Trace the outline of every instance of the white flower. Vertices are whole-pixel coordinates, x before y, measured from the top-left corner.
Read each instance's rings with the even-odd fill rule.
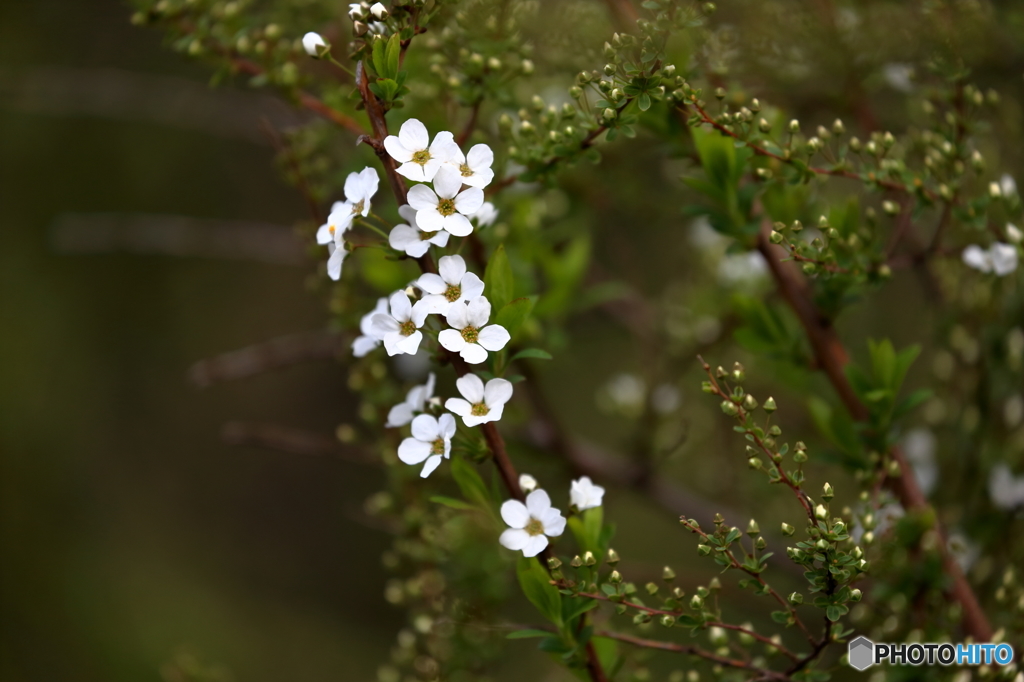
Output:
[[[337,242],[328,243],[329,256],[327,264],[327,272],[330,278],[335,281],[340,279],[344,259],[348,252],[343,242],[340,238]]]
[[[416,119],[408,119],[401,127],[398,136],[390,135],[385,138],[384,145],[389,154],[402,165],[396,171],[408,179],[420,182],[431,182],[439,170],[458,149],[451,132],[443,131],[436,135],[431,145],[429,138],[429,134],[423,123]]]
[[[450,458],[451,440],[456,431],[456,423],[452,414],[444,414],[437,418],[428,414],[422,414],[412,419],[412,437],[404,439],[398,449],[398,458],[406,464],[414,465],[425,462],[420,474],[424,479],[436,469],[444,458]]]
[[[457,415],[462,416],[465,424],[470,427],[498,420],[502,417],[504,405],[511,398],[513,391],[512,384],[505,379],[497,378],[489,380],[485,386],[482,380],[474,374],[467,374],[456,381],[456,386],[463,398],[449,398],[445,404],[445,408]]]
[[[337,245],[341,240],[341,235],[350,228],[356,215],[368,216],[371,206],[370,200],[377,190],[379,183],[379,177],[375,169],[366,166],[362,171],[350,173],[346,180],[344,188],[346,201],[334,203],[326,223],[319,228],[316,236],[318,244],[327,244],[333,240]]]
[[[523,472],[519,477],[519,486],[524,492],[528,493],[537,488],[538,484],[537,480],[531,475]]]
[[[1017,193],[1017,186],[1013,177],[1008,174],[1002,174],[1000,181],[1000,185],[1002,196],[1009,197]]]
[[[389,428],[404,426],[412,421],[415,413],[424,412],[426,404],[433,396],[436,380],[434,373],[430,373],[425,384],[413,387],[407,394],[405,401],[394,405],[389,412],[385,426]]]
[[[605,489],[592,483],[591,478],[584,476],[579,479],[572,481],[570,493],[571,504],[576,506],[579,511],[601,506]]]
[[[1008,223],[1006,227],[1006,235],[1009,240],[1016,243],[1020,243],[1024,238],[1024,232],[1014,224]]]
[[[307,32],[302,39],[302,43],[305,50],[310,56],[319,57],[320,50],[327,47],[327,44],[321,35],[315,32]]]
[[[388,16],[388,11],[385,7],[381,2],[376,2],[370,7],[370,11],[376,19],[381,20]]]
[[[991,470],[988,484],[989,494],[995,506],[1001,509],[1007,510],[1024,505],[1024,476],[1014,477],[1009,467],[1004,463],[1000,463]]]
[[[901,92],[909,92],[913,90],[912,76],[914,75],[913,69],[909,64],[901,63],[890,63],[883,66],[883,74],[885,79],[892,88]]]
[[[422,298],[422,303],[429,313],[437,313],[445,316],[454,304],[464,305],[482,295],[485,283],[475,274],[467,271],[464,259],[458,255],[440,257],[438,265],[439,274],[428,273],[422,274],[414,284],[428,294]]]
[[[724,284],[731,285],[745,285],[753,283],[765,277],[768,272],[768,265],[761,253],[757,251],[750,251],[740,254],[727,254],[723,256],[718,265],[718,280]]]
[[[485,201],[477,211],[470,216],[470,218],[476,220],[478,226],[481,227],[492,225],[498,217],[498,211],[491,202]]]
[[[354,340],[352,344],[353,354],[356,357],[363,357],[380,345],[381,340],[373,335],[372,328],[372,319],[375,314],[386,314],[388,309],[388,302],[386,297],[381,297],[378,300],[374,309],[362,317],[360,321],[360,327],[361,335]]]
[[[939,478],[940,473],[935,456],[937,445],[937,439],[931,431],[925,428],[916,428],[909,431],[904,438],[902,444],[907,459],[911,465],[913,472],[924,495],[928,496],[934,490]]]
[[[412,187],[408,193],[408,202],[417,212],[417,224],[423,230],[431,232],[443,229],[455,236],[463,237],[469,235],[474,229],[468,217],[477,211],[483,205],[484,195],[481,189],[472,187],[460,192],[462,185],[462,178],[457,171],[448,166],[442,166],[433,177],[434,190],[423,184]]]
[[[472,147],[465,156],[457,146],[452,150],[453,154],[447,162],[460,174],[463,183],[472,187],[485,188],[493,179],[494,173],[491,167],[495,158],[491,149],[487,144],[477,144]]]
[[[564,532],[566,521],[559,510],[552,507],[548,494],[543,490],[538,489],[527,495],[525,504],[517,500],[506,500],[501,507],[501,518],[511,527],[502,533],[499,540],[501,545],[512,550],[522,550],[524,557],[535,557],[549,545],[548,537],[558,537]]]
[[[371,334],[382,340],[389,356],[405,353],[412,355],[417,353],[423,334],[417,329],[423,325],[427,315],[425,308],[412,305],[405,291],[397,291],[390,296],[390,314],[378,313],[372,316]]]
[[[377,21],[368,23],[368,28],[371,35],[377,35],[382,37],[387,34],[387,27],[384,23]]]
[[[407,204],[399,207],[399,213],[410,224],[400,224],[395,226],[389,235],[389,245],[396,250],[404,252],[411,257],[418,258],[422,256],[428,251],[431,244],[443,247],[447,245],[450,235],[447,231],[427,232],[418,229],[415,218],[417,211]]]
[[[963,263],[984,273],[993,273],[998,276],[1004,276],[1014,271],[1018,264],[1018,256],[1016,248],[1012,245],[999,242],[994,242],[987,251],[976,245],[971,245],[965,248],[962,254]]]
[[[454,329],[442,330],[438,336],[439,343],[449,351],[458,352],[468,364],[478,364],[487,360],[487,351],[495,352],[501,350],[510,341],[510,335],[505,328],[497,324],[487,325],[491,310],[491,304],[485,297],[479,296],[465,305],[452,305],[445,316],[446,321]]]

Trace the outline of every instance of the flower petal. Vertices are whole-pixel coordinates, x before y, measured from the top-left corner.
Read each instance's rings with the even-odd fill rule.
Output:
[[[467,306],[462,303],[450,307],[446,315],[446,320],[449,325],[455,329],[463,329],[469,325],[469,316]]]
[[[483,401],[485,392],[483,381],[477,375],[470,373],[459,378],[456,382],[456,386],[462,396],[471,403],[475,404]]]
[[[389,357],[401,354],[404,352],[398,345],[407,337],[403,336],[397,332],[391,332],[383,337],[383,342],[387,353]]]
[[[445,408],[456,415],[463,416],[470,415],[472,407],[469,402],[460,398],[448,398],[445,403]]]
[[[470,301],[467,306],[467,315],[468,323],[478,329],[483,328],[488,322],[491,312],[491,305],[486,297],[481,296]]]
[[[326,223],[320,227],[316,234],[316,242],[321,245],[323,245],[334,241],[334,236],[330,229],[330,223]]]
[[[428,240],[427,241],[440,247],[444,247],[447,245],[450,235],[447,231],[441,230],[436,233],[436,235]]]
[[[471,176],[465,177],[463,179],[464,184],[474,188],[484,188],[492,182],[494,176],[494,172],[488,168],[474,172]]]
[[[424,232],[435,232],[444,228],[446,224],[446,220],[436,208],[438,207],[434,206],[418,211],[417,216],[417,224]]]
[[[360,358],[365,356],[380,345],[380,341],[368,335],[363,335],[358,337],[353,342],[352,347],[354,357]]]
[[[434,190],[439,197],[447,199],[455,199],[456,208],[458,208],[459,202],[457,195],[462,185],[462,179],[460,174],[450,166],[444,165],[438,169],[436,174],[433,180]]]
[[[547,510],[551,508],[551,503],[549,495],[542,489],[536,489],[526,497],[526,507],[530,515],[537,519],[541,519]]]
[[[345,249],[341,247],[337,247],[329,257],[327,265],[327,272],[330,278],[336,281],[340,279],[343,261],[347,253]]]
[[[393,293],[389,299],[390,308],[392,317],[400,323],[410,320],[412,306],[408,296],[404,291],[400,290]]]
[[[403,426],[413,421],[414,412],[413,407],[407,402],[403,402],[393,406],[389,411],[385,425],[388,428],[393,428]]]
[[[549,541],[546,535],[531,536],[527,544],[522,550],[524,556],[528,558],[537,556],[539,554],[548,546]]]
[[[399,224],[392,229],[389,235],[389,245],[393,248],[400,251],[405,251],[410,246],[418,243],[422,240],[419,239],[420,231],[407,225]]]
[[[992,268],[988,257],[988,253],[978,245],[970,245],[964,249],[962,256],[963,262],[967,265],[982,272],[990,272]]]
[[[484,201],[484,194],[482,190],[474,186],[459,193],[454,202],[455,206],[459,213],[467,216],[476,212],[482,205]]]
[[[378,313],[373,315],[371,322],[371,334],[376,338],[381,340],[389,333],[397,332],[399,327],[397,322],[394,318],[387,314],[382,313]]]
[[[420,474],[421,478],[426,478],[439,466],[443,459],[441,455],[433,455],[426,460]]]
[[[447,288],[447,284],[445,279],[438,275],[433,273],[425,273],[418,278],[415,283],[417,287],[429,294],[443,294]],[[445,256],[440,259],[442,272],[445,259],[450,257]]]
[[[469,364],[479,364],[486,361],[488,355],[486,350],[478,344],[474,343],[468,343],[459,351],[462,358]]]
[[[411,432],[413,437],[421,441],[430,442],[440,437],[440,433],[437,419],[431,415],[427,414],[420,414],[412,420]]]
[[[454,135],[449,131],[440,131],[435,135],[434,139],[429,148],[432,160],[436,160],[442,163],[448,163],[457,158],[462,156],[462,153],[454,139]]]
[[[553,537],[559,536],[564,532],[566,524],[566,518],[562,516],[561,511],[551,508],[544,516],[541,520],[544,526],[544,531],[546,535]]]
[[[521,502],[517,500],[507,500],[502,505],[500,511],[502,519],[512,528],[525,528],[530,519],[530,515],[526,506]]]
[[[456,431],[456,423],[454,417],[450,414],[445,413],[438,418],[438,425],[441,436],[446,440],[450,440],[454,435]]]
[[[396,169],[397,173],[415,182],[425,182],[430,180],[425,175],[423,167],[419,164],[411,161],[404,163]]]
[[[477,171],[491,167],[494,160],[494,156],[493,152],[489,146],[485,144],[476,144],[471,148],[466,156],[467,163],[473,171]]]
[[[434,314],[445,315],[452,304],[444,296],[431,294],[424,297],[414,305],[414,313],[419,309],[423,310],[428,314]]]
[[[489,325],[480,330],[478,337],[478,343],[484,348],[489,351],[495,352],[501,350],[509,342],[510,336],[506,329],[499,325]]]
[[[429,304],[425,304],[423,299],[415,303],[412,308],[411,317],[412,322],[417,328],[422,326],[425,322],[427,317],[431,312]]]
[[[484,288],[484,282],[474,273],[468,272],[462,277],[461,290],[461,298],[468,301],[475,299],[482,295]]]
[[[417,119],[411,118],[404,122],[399,131],[399,138],[403,146],[407,149],[414,152],[420,150],[428,149],[429,143],[429,134],[424,124]]]
[[[439,343],[446,349],[453,352],[460,352],[467,345],[465,340],[459,331],[452,329],[440,331],[438,338]]]
[[[464,259],[458,255],[444,256],[439,259],[438,265],[440,277],[444,284],[459,285],[467,271],[466,265]],[[443,293],[443,291],[429,292],[432,293]]]
[[[398,136],[390,135],[384,139],[384,146],[388,153],[397,161],[403,164],[411,161],[412,157],[412,150],[406,148],[401,142]]]
[[[412,438],[405,438],[399,446],[398,451],[398,457],[404,463],[412,465],[422,463],[431,453],[431,444]]]
[[[424,255],[429,249],[429,245],[431,240],[425,241],[417,239],[417,241],[411,244],[405,249],[405,253],[411,257],[418,258]],[[438,234],[447,234],[442,231]]]
[[[529,543],[531,536],[524,530],[511,528],[504,531],[499,538],[500,544],[508,549],[515,551],[522,550]]]
[[[412,335],[405,337],[397,343],[397,346],[401,352],[411,355],[415,355],[418,351],[423,335],[421,331],[415,331]]]
[[[467,236],[472,233],[473,229],[472,223],[465,216],[460,213],[455,213],[444,218],[443,226],[445,230],[454,236],[463,237]]]
[[[430,208],[436,208],[438,204],[438,197],[427,185],[417,185],[410,188],[407,197],[410,206],[417,211],[417,220],[419,211]]]
[[[484,391],[484,399],[488,407],[493,409],[503,405],[511,399],[513,392],[513,384],[504,378],[496,378],[488,381]]]

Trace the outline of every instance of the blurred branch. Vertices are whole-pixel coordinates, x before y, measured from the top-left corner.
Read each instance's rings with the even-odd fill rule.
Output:
[[[594,632],[594,637],[605,637],[633,645],[639,647],[684,654],[695,656],[723,666],[750,671],[758,675],[753,679],[774,680],[790,680],[788,675],[757,666],[742,660],[723,657],[695,646],[641,638],[636,636],[604,630]]]
[[[345,344],[346,338],[342,335],[324,331],[313,331],[284,336],[229,352],[195,363],[187,372],[188,379],[197,386],[204,388],[216,383],[242,379],[303,362],[334,359]]]
[[[849,356],[829,318],[822,314],[815,305],[807,280],[788,262],[783,262],[786,253],[769,241],[771,224],[766,220],[758,237],[758,249],[765,258],[781,293],[800,321],[811,344],[819,368],[824,371],[850,416],[856,421],[863,422],[869,420],[870,414],[846,378],[845,369]],[[902,475],[890,479],[889,483],[905,509],[924,513],[935,518],[935,530],[939,536],[939,548],[945,569],[952,583],[951,595],[962,607],[962,622],[965,629],[976,641],[991,641],[992,629],[974,593],[954,555],[949,551],[947,539],[935,513],[920,488],[911,466],[900,448],[894,446],[890,452]]]
[[[283,156],[295,178],[295,185],[306,202],[315,223],[319,224],[324,221],[320,211],[319,203],[313,193],[303,172],[297,156],[292,149],[281,137],[280,132],[266,119],[262,119],[261,124],[261,129],[267,137],[279,155]]]
[[[375,463],[376,459],[366,452],[354,447],[345,447],[337,439],[319,434],[280,425],[248,423],[232,421],[224,424],[221,430],[221,438],[228,445],[254,447],[305,456],[335,456],[350,462],[365,464]]]

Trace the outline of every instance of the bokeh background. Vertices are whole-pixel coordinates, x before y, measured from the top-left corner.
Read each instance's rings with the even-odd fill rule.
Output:
[[[382,471],[335,456],[333,434],[339,423],[356,419],[345,367],[321,350],[319,359],[201,389],[187,378],[195,363],[260,341],[326,328],[326,291],[292,226],[309,213],[302,197],[282,181],[262,119],[283,127],[302,118],[270,97],[230,85],[209,89],[210,71],[163,47],[159,32],[130,26],[128,8],[115,0],[7,0],[0,5],[0,482],[0,681],[79,680],[85,682],[172,679],[194,658],[244,681],[371,679],[405,617],[381,599],[388,576],[379,566],[389,538],[363,511],[363,500],[382,485]],[[598,270],[627,282],[681,332],[658,366],[615,317],[595,312],[573,322],[563,350],[541,381],[559,394],[558,411],[574,432],[615,451],[642,452],[654,441],[671,456],[658,475],[685,480],[685,490],[746,514],[782,514],[789,501],[768,495],[746,473],[741,452],[713,403],[702,402],[692,351],[710,348],[714,364],[740,359],[762,373],[754,388],[795,380],[777,393],[787,423],[817,446],[801,402],[802,391],[829,389],[730,345],[733,317],[720,317],[730,291],[757,295],[768,289],[756,262],[723,258],[724,244],[678,217],[685,195],[674,178],[691,167],[643,138],[633,148],[608,150],[604,166],[582,169],[564,180],[563,191],[544,192],[521,225],[556,225],[568,235],[591,229]],[[875,97],[879,126],[900,130],[908,123],[903,63],[920,47],[893,39],[860,68],[838,51],[813,74],[748,65],[767,93],[786,94],[793,112],[820,121],[863,115],[858,96]],[[688,590],[715,574],[664,510],[624,491],[607,499],[622,529],[616,544],[638,583],[673,562]],[[859,358],[867,337],[892,336],[897,346],[933,342],[927,290],[910,274],[855,308],[841,324]],[[972,47],[982,85],[1001,87],[1004,97],[993,124],[1003,139],[1022,139],[1022,48],[1011,24],[989,44]],[[277,425],[312,438],[288,453],[224,442],[225,423]],[[664,384],[660,401],[677,425],[636,428],[636,394]],[[544,662],[528,643],[515,643],[504,674],[517,680]],[[536,451],[523,450],[521,468],[563,483],[567,472]],[[853,486],[836,465],[814,464],[812,479],[839,481],[840,499],[853,500]],[[1021,146],[991,146],[993,164],[1021,169]],[[930,382],[931,347],[911,375],[916,386]],[[860,91],[837,87],[829,71],[854,72]],[[969,497],[993,514],[980,478]],[[587,31],[608,31],[607,17],[587,15]],[[709,276],[726,288],[694,295]],[[766,622],[764,608],[748,615],[737,602],[738,616]],[[962,496],[961,481],[936,496]]]

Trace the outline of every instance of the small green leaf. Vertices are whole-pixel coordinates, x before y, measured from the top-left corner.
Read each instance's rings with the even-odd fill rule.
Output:
[[[517,566],[517,577],[524,594],[535,607],[550,621],[558,627],[562,626],[561,595],[556,587],[550,583],[550,579],[548,573],[535,558],[520,557]]]
[[[463,510],[471,510],[476,508],[473,505],[464,501],[449,497],[437,495],[439,496],[431,496],[428,500],[454,509]]]
[[[639,109],[642,111],[647,111],[651,106],[651,100],[650,96],[646,93],[642,93],[637,100]]]
[[[384,74],[386,78],[393,79],[397,79],[399,68],[399,64],[401,49],[401,40],[398,34],[393,34],[390,38],[387,43],[385,54],[385,65],[387,70]]]
[[[552,360],[553,356],[545,350],[531,348],[520,351],[513,356],[510,361],[514,361],[518,359],[525,359],[530,358],[546,360]]]
[[[385,50],[386,44],[383,39],[378,37],[373,43],[371,54],[374,69],[379,77],[386,77],[387,72],[386,67],[386,63]]]
[[[484,274],[485,295],[494,310],[502,310],[512,299],[514,287],[513,275],[504,245],[500,245],[491,256]]]
[[[451,458],[451,468],[453,476],[460,490],[467,500],[489,509],[489,498],[487,487],[479,473],[470,463],[460,458]]]
[[[551,633],[547,631],[535,629],[522,629],[510,633],[505,637],[508,639],[521,639],[541,637],[547,637],[551,635]]]
[[[534,306],[535,297],[524,297],[512,301],[500,309],[498,311],[495,322],[506,329],[512,338],[529,316]]]

